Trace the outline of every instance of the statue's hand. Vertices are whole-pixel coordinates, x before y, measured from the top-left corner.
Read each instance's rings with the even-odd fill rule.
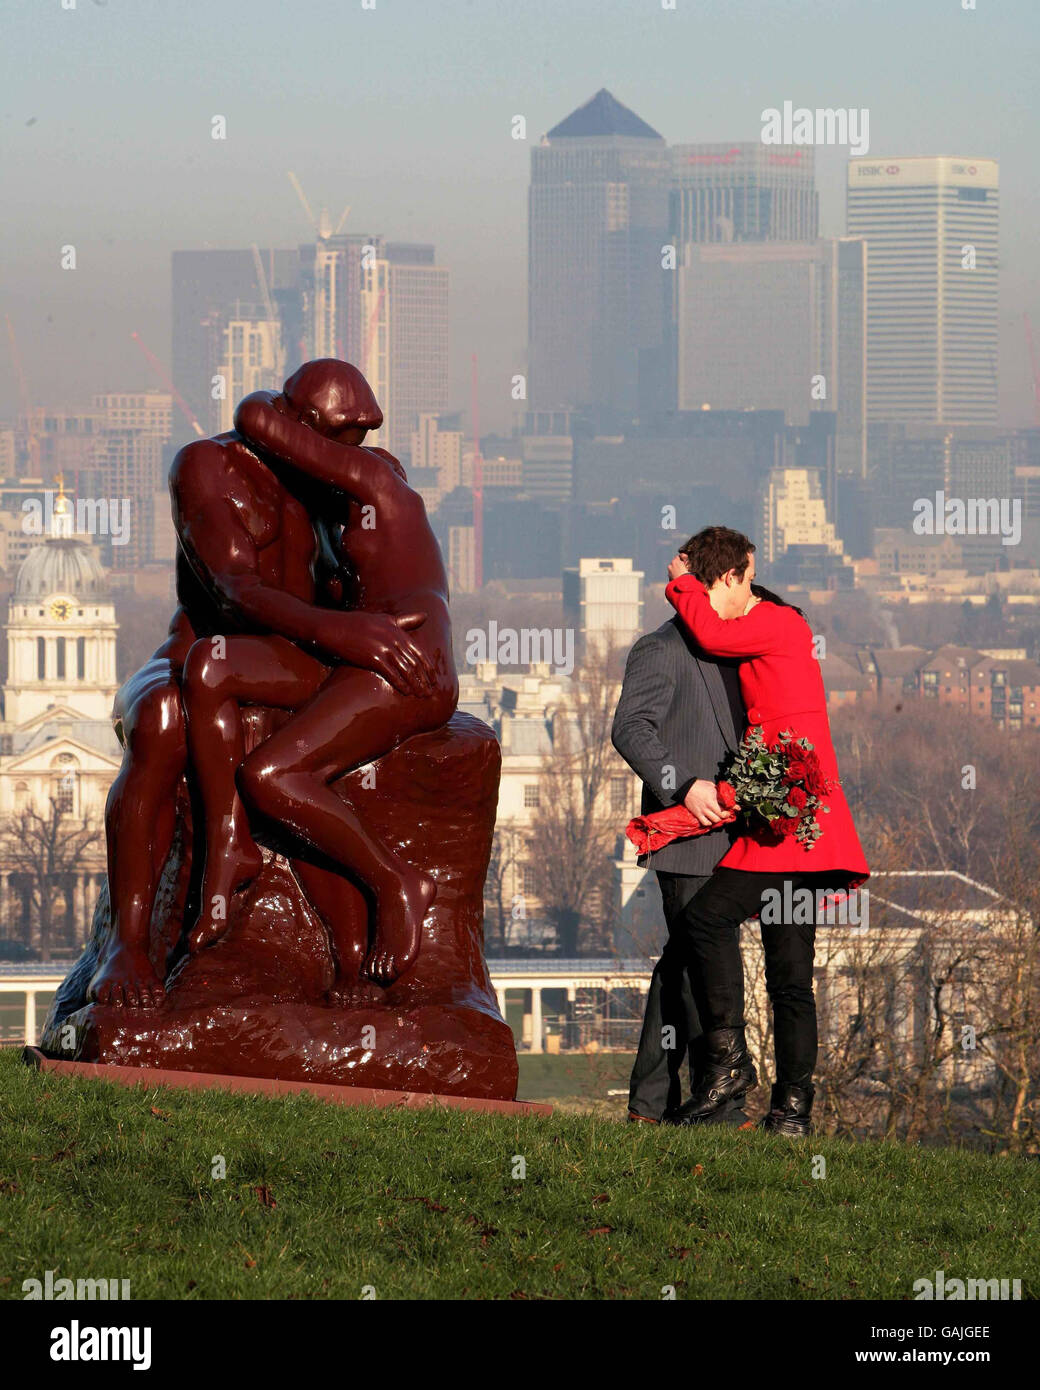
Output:
[[[347,613],[338,616],[321,635],[321,646],[340,661],[373,671],[402,693],[419,696],[429,695],[435,686],[435,669],[429,657],[407,634],[407,630],[421,626],[428,615],[421,613],[394,616],[377,613]]]

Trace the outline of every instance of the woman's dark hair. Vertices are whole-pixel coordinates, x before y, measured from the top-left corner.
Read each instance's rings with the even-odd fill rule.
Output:
[[[761,599],[777,605],[792,607],[804,620],[806,616],[803,610],[799,607],[790,603],[766,587],[753,581],[750,587],[752,594]]]
[[[709,526],[694,535],[678,550],[686,559],[691,573],[709,588],[729,570],[735,571],[738,577],[742,579],[756,545],[741,532],[722,526]]]

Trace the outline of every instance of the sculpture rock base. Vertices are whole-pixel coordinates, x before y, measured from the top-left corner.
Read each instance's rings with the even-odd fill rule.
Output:
[[[112,930],[106,891],[96,907],[91,942],[56,996],[40,1044],[45,1054],[66,1060],[504,1100],[516,1097],[517,1065],[513,1034],[500,1015],[483,956],[483,888],[493,832],[501,754],[492,730],[471,716],[456,714],[444,729],[411,738],[376,763],[375,787],[365,786],[363,768],[341,779],[336,788],[363,812],[367,823],[406,860],[436,877],[438,894],[424,921],[422,945],[415,965],[387,989],[362,982],[335,990],[336,969],[327,928],[331,913],[345,914],[365,931],[367,901],[350,881],[327,870],[316,886],[301,862],[284,857],[277,846],[265,846],[265,866],[256,880],[230,903],[228,931],[218,943],[192,958],[183,955],[182,932],[198,887],[192,869],[190,808],[182,797],[182,834],[167,863],[153,918],[153,959],[159,961],[169,948],[176,963],[167,979],[165,1002],[150,1010],[89,1004],[85,991]],[[254,743],[275,720],[264,711],[252,711]]]

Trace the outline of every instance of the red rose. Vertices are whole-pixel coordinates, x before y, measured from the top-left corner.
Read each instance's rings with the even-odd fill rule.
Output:
[[[789,791],[787,797],[787,802],[797,810],[801,811],[806,805],[808,798],[806,793],[800,786],[792,786]]]
[[[720,805],[726,810],[732,810],[736,808],[737,802],[735,790],[728,781],[722,780],[717,785],[717,798]]]
[[[781,838],[789,838],[795,835],[799,824],[798,818],[781,816],[772,819],[769,823],[771,830]]]
[[[817,762],[816,766],[810,766],[807,770],[807,774],[804,780],[806,787],[810,794],[816,797],[823,797],[829,789],[829,780],[824,774],[821,768]]]
[[[807,780],[810,772],[810,765],[801,757],[791,759],[783,776],[784,783],[791,784]]]

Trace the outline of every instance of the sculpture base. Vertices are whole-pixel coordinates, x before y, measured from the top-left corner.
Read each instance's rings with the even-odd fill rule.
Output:
[[[432,874],[438,893],[424,920],[418,959],[393,985],[377,986],[358,977],[372,928],[369,906],[358,886],[339,874],[265,846],[265,863],[258,876],[230,901],[226,934],[195,956],[184,956],[182,936],[199,892],[190,803],[179,804],[179,837],[167,861],[152,918],[153,960],[165,982],[165,997],[151,1009],[90,1002],[88,985],[112,939],[113,923],[106,885],[98,899],[90,942],[57,993],[45,1024],[40,1050],[58,1060],[155,1069],[512,1101],[519,1073],[512,1031],[500,1013],[483,954],[483,890],[494,827],[501,752],[492,730],[471,716],[457,713],[443,729],[410,738],[378,761],[375,786],[366,785],[366,769],[357,769],[332,785],[349,802],[362,807],[371,832],[405,861]],[[333,939],[349,943],[337,953]]]
[[[45,1056],[38,1048],[26,1046],[22,1052],[26,1064],[42,1071],[133,1086],[168,1086],[192,1090],[212,1089],[269,1096],[307,1093],[327,1102],[346,1106],[365,1105],[380,1108],[421,1108],[435,1106],[476,1112],[545,1117],[552,1114],[552,1106],[533,1102],[510,1101],[351,1086],[326,1085],[313,1082],[295,1082],[276,1079],[62,1061]]]
[[[92,1004],[66,1018],[76,1031],[75,1057],[78,1061],[187,1072],[201,1071],[302,1083],[410,1091],[457,1092],[472,1097],[512,1099],[515,1094],[516,1062],[513,1035],[500,1018],[471,1007],[428,1003],[390,1009],[376,1007],[346,1010],[318,1004],[262,998],[148,1011]],[[46,1050],[62,1059],[51,1037]]]

